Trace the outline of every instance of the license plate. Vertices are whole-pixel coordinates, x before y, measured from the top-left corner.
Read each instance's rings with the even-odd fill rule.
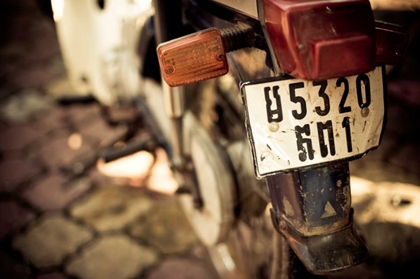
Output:
[[[253,155],[256,176],[259,178],[278,173],[337,161],[354,159],[379,146],[384,124],[385,103],[384,98],[385,86],[384,67],[380,66],[368,73],[320,81],[309,81],[297,79],[282,79],[278,78],[259,81],[246,82],[241,85],[242,93],[246,109],[247,129]]]

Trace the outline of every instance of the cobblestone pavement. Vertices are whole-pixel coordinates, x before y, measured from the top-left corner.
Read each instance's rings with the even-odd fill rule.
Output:
[[[83,279],[168,278],[213,278],[213,271],[205,260],[205,251],[192,232],[175,198],[149,189],[147,185],[156,181],[174,187],[165,161],[153,165],[148,177],[139,177],[128,186],[127,180],[109,178],[99,172],[95,164],[100,150],[124,138],[128,131],[128,125],[109,126],[102,116],[101,109],[96,103],[61,106],[56,103],[54,97],[68,93],[69,88],[52,21],[42,14],[35,1],[1,1],[0,8],[1,43],[0,50],[0,153],[0,278],[31,278],[44,279],[79,278]],[[151,155],[140,153],[144,166],[139,166],[140,172],[151,167]],[[5,26],[11,28],[6,33]]]
[[[0,278],[26,278],[49,279],[74,278],[86,279],[171,278],[214,278],[214,272],[206,261],[205,251],[192,232],[175,198],[152,190],[150,185],[157,182],[171,186],[173,182],[163,160],[152,166],[147,154],[142,154],[145,169],[152,168],[148,176],[141,176],[132,181],[110,178],[101,173],[97,164],[98,151],[122,139],[128,131],[128,125],[110,126],[105,122],[100,108],[96,103],[60,105],[55,102],[53,96],[64,92],[68,87],[53,25],[40,12],[34,1],[9,1],[0,3],[0,93],[0,211]],[[375,181],[401,182],[420,185],[420,142],[418,130],[420,121],[419,82],[395,83],[391,82],[389,88],[393,93],[389,107],[388,126],[381,148],[351,165],[353,173]],[[11,29],[6,33],[4,26]],[[405,93],[400,95],[404,86]]]

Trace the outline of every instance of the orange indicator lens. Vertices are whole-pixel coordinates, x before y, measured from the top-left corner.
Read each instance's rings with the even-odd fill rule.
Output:
[[[210,28],[202,31],[160,44],[157,48],[157,52],[161,70],[164,80],[171,86],[178,86],[192,83],[221,76],[228,72],[228,66],[225,51],[221,34],[219,30],[214,28]]]

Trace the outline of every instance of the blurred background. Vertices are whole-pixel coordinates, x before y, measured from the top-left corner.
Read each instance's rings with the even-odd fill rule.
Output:
[[[105,148],[125,139],[132,130],[130,121],[121,121],[111,126],[105,119],[101,106],[89,97],[69,101],[66,97],[75,93],[67,77],[60,50],[49,1],[27,0],[0,0],[0,274],[0,278],[41,278],[45,279],[78,278],[214,278],[206,260],[203,246],[197,240],[172,194],[176,186],[168,167],[165,152],[158,150],[156,163],[150,153],[140,152],[114,164],[106,164],[98,162],[99,153]],[[133,113],[129,112],[122,117],[133,118]],[[142,133],[141,127],[136,133]]]
[[[48,0],[1,0],[0,8],[0,278],[27,278],[48,279],[75,278],[89,279],[102,278],[216,278],[204,248],[194,235],[173,194],[177,186],[168,167],[165,153],[158,149],[156,161],[148,152],[140,152],[107,165],[98,159],[99,153],[105,148],[123,141],[130,133],[143,134],[142,128],[133,130],[132,111],[115,112],[124,120],[111,124],[105,120],[103,108],[91,98],[67,99],[74,91],[67,77]],[[336,276],[344,278],[416,278],[416,268],[420,261],[420,191],[420,123],[420,16],[417,10],[390,11],[391,5],[375,12],[377,18],[404,26],[410,34],[409,46],[402,60],[388,71],[389,108],[387,128],[381,148],[350,164],[354,176],[353,201],[360,227],[373,256],[372,260],[348,273]]]

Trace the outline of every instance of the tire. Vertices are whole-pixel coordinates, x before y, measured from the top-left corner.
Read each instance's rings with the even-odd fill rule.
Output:
[[[193,100],[192,110],[195,116],[214,140],[227,149],[236,184],[236,192],[234,209],[235,219],[227,237],[223,242],[208,247],[209,257],[221,279],[239,278],[244,279],[277,279],[322,278],[309,273],[291,249],[284,237],[275,231],[269,215],[270,201],[269,194],[264,180],[257,180],[254,175],[251,153],[244,125],[244,111],[240,99],[240,93],[233,77],[228,75],[220,79],[203,83],[195,88],[196,92],[188,99]],[[213,121],[208,119],[208,115],[214,115]]]

